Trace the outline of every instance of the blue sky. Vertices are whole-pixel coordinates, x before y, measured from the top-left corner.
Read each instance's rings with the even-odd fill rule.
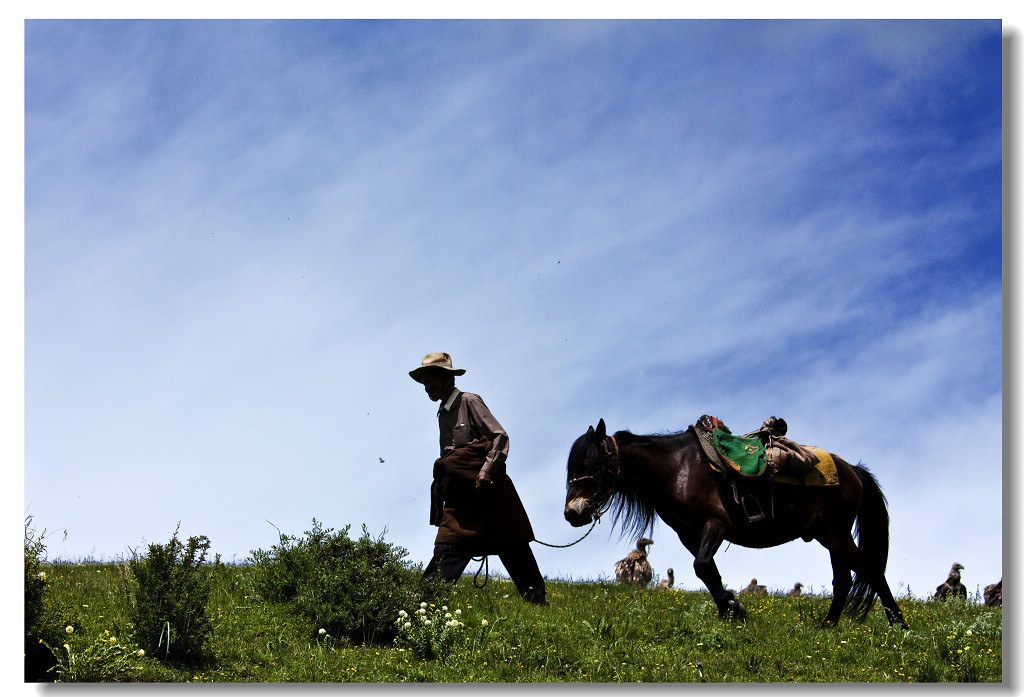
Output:
[[[25,23],[24,388],[24,514],[49,531],[50,558],[118,558],[172,535],[207,535],[224,559],[239,561],[318,520],[330,527],[366,528],[409,550],[411,562],[427,561],[435,531],[427,525],[428,488],[437,445],[435,408],[407,374],[430,351],[448,351],[466,372],[458,387],[481,394],[511,436],[509,470],[541,540],[562,545],[581,534],[562,519],[568,446],[593,423],[645,433],[681,430],[708,412],[743,433],[773,414],[788,420],[791,438],[866,464],[884,485],[892,515],[889,579],[896,594],[929,595],[956,560],[971,591],[1001,578],[1003,371],[1001,28],[998,21],[46,21]],[[800,541],[766,551],[724,546],[717,559],[727,585],[740,588],[754,576],[771,588],[831,591],[831,569],[824,549]],[[564,551],[534,546],[543,573],[554,578],[607,579],[632,542],[604,523],[587,541]],[[678,585],[699,589],[691,558],[666,525],[657,525],[650,555],[657,574],[674,567]]]

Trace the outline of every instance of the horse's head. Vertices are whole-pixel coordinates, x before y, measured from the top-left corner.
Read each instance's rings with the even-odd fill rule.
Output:
[[[596,429],[592,427],[575,441],[570,451],[567,468],[567,493],[564,514],[567,521],[575,527],[586,525],[600,515],[599,510],[614,493],[615,478],[618,473],[618,448],[614,437],[607,434],[605,423],[601,418]]]

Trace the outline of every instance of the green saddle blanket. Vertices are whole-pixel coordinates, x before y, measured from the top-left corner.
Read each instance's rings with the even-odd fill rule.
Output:
[[[704,415],[698,422],[696,427],[710,434],[710,440],[720,461],[734,471],[744,476],[755,477],[761,475],[766,467],[765,449],[761,440],[756,436],[738,436],[733,434],[725,424],[715,417]]]

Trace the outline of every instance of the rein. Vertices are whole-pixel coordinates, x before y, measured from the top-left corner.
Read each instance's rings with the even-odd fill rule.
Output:
[[[477,571],[474,575],[473,582],[474,587],[482,589],[486,586],[488,580],[489,572],[488,558],[485,554],[480,560],[481,564]],[[483,583],[478,586],[477,581],[482,570],[484,574],[483,579]],[[475,557],[472,561],[476,561]]]
[[[536,539],[534,541],[544,546],[554,548],[567,548],[579,543],[591,533],[599,521],[601,516],[607,510],[607,506],[604,511],[595,512],[593,515],[593,521],[590,527],[584,535],[572,543],[561,545],[550,544]]]
[[[535,538],[534,541],[547,547],[563,550],[568,547],[578,544],[587,538],[601,520],[601,516],[609,509],[605,506],[604,511],[599,511],[594,514],[594,522],[590,524],[590,529],[585,532],[581,538],[567,544],[552,544]],[[487,563],[487,556],[483,555],[479,560],[480,566],[473,575],[473,586],[482,589],[487,583],[487,574],[489,570]],[[478,584],[476,581],[480,576],[480,571],[483,571],[483,582]],[[474,557],[473,562],[478,561]]]
[[[566,548],[576,545],[589,535],[600,521],[601,517],[610,508],[610,498],[603,509],[595,512],[593,516],[593,521],[589,529],[578,539],[573,542],[562,545],[551,544],[535,539],[534,541],[541,545],[552,548]],[[612,476],[619,474],[619,451],[616,439],[612,436],[608,436],[601,442],[606,456],[614,468]],[[489,572],[488,555],[483,555],[479,558],[480,564],[473,578],[473,586],[480,589],[485,587],[489,578]],[[569,484],[588,479],[593,479],[594,475],[585,475],[570,480]],[[477,584],[482,572],[483,574],[483,582]],[[611,449],[608,444],[609,440],[612,445]],[[479,560],[473,557],[473,561]]]

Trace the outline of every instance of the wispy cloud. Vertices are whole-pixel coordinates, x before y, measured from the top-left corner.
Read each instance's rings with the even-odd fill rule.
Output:
[[[940,553],[999,525],[1001,397],[1000,31],[992,22],[46,22],[26,24],[26,502],[43,524],[70,531],[55,553],[117,555],[126,546],[167,535],[180,518],[231,557],[275,541],[272,527],[299,533],[311,518],[383,528],[420,560],[431,544],[425,500],[436,435],[432,407],[407,373],[427,351],[446,350],[468,369],[463,388],[481,393],[512,435],[511,471],[540,537],[562,541],[574,532],[561,520],[565,459],[571,441],[602,416],[613,429],[676,430],[711,412],[745,432],[775,412],[789,420],[794,437],[869,463],[887,488],[893,513],[893,576],[922,591],[953,562]],[[943,545],[910,545],[911,519],[939,503],[966,458],[984,473],[969,495],[991,505]],[[610,568],[620,548],[613,538],[562,554],[539,551],[543,571],[587,577]],[[965,419],[984,450],[938,448]],[[92,506],[112,497],[123,503],[126,522],[96,521]],[[658,548],[678,570],[688,568],[687,553],[662,530]],[[997,553],[963,563],[992,583],[1002,571]],[[829,583],[826,553],[817,549],[805,585]],[[733,550],[724,562],[740,584],[754,552]]]

